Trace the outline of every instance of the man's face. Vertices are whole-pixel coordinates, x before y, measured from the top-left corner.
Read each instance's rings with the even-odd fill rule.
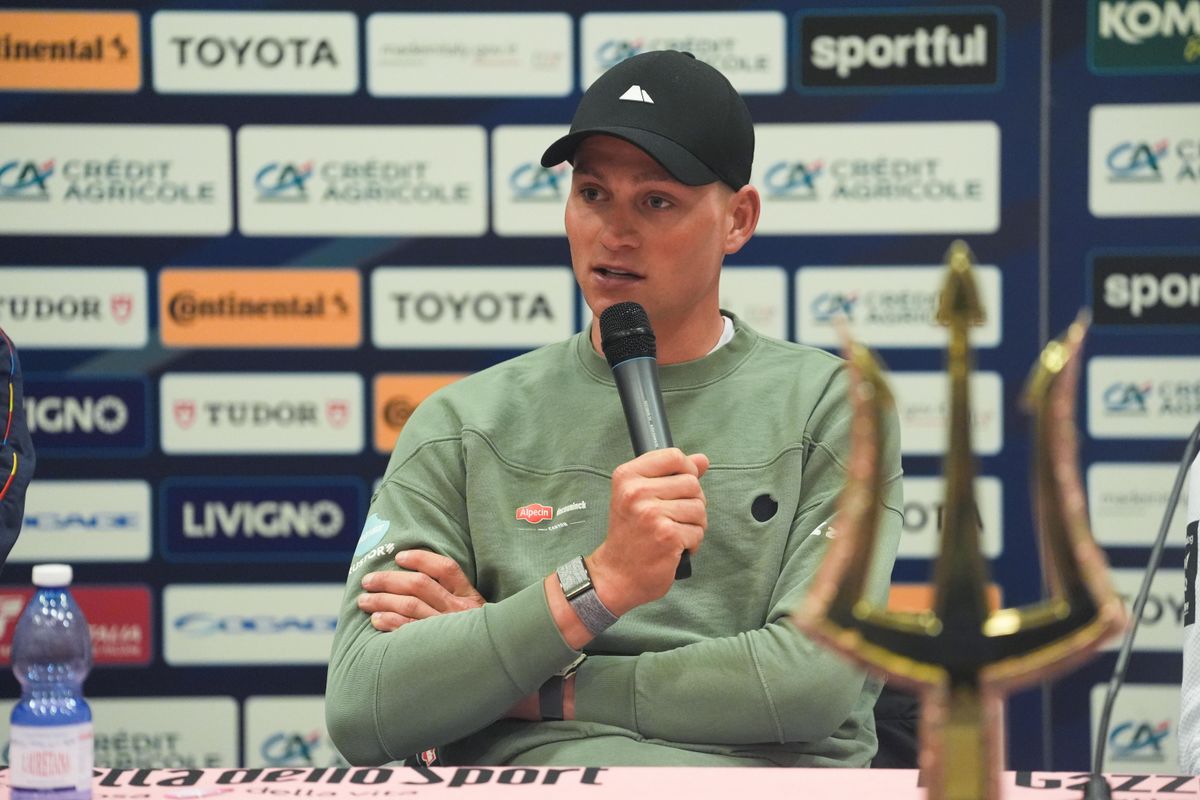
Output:
[[[696,187],[680,183],[644,151],[622,139],[596,134],[584,140],[576,149],[571,193],[566,205],[565,222],[575,276],[590,308],[597,315],[614,303],[633,300],[645,307],[656,331],[684,331],[697,320],[718,314],[718,280],[724,254],[738,248],[729,249],[732,190],[720,182]]]

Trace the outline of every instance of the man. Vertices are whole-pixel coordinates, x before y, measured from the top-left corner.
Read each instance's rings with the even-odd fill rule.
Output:
[[[16,540],[22,524],[26,488],[32,477],[36,461],[23,409],[23,391],[20,365],[16,350],[8,336],[0,328],[0,566],[4,563]]]
[[[598,328],[471,376],[430,397],[417,408],[401,434],[352,563],[329,670],[327,720],[334,743],[352,763],[380,763],[436,746],[449,763],[612,765],[867,765],[876,747],[871,710],[880,685],[807,641],[785,618],[801,599],[826,549],[848,444],[847,384],[841,361],[822,351],[765,338],[718,308],[720,264],[752,237],[761,202],[750,182],[754,129],[744,102],[721,73],[681,52],[654,52],[628,59],[594,82],[580,103],[570,134],[551,145],[541,163],[575,165],[564,218],[575,276],[595,317],[615,302],[633,300],[645,306],[655,331],[666,410],[678,446],[633,458],[620,403],[600,347]],[[884,598],[900,530],[899,458],[891,431],[886,523],[869,590],[878,601]],[[692,552],[693,577],[673,580],[683,550]]]

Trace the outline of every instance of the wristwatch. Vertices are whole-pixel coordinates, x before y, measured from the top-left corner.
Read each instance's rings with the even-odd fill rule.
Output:
[[[586,658],[586,654],[581,653],[578,657],[557,673],[549,678],[539,689],[539,712],[542,719],[549,721],[560,721],[564,719],[564,689],[566,679],[574,673]]]
[[[593,637],[599,635],[618,620],[603,604],[596,593],[582,556],[578,556],[561,566],[556,571],[563,592],[570,605]]]

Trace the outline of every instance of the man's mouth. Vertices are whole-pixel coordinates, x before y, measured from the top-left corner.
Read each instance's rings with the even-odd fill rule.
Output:
[[[605,278],[626,279],[640,279],[641,276],[631,272],[608,267],[596,267],[595,272]]]

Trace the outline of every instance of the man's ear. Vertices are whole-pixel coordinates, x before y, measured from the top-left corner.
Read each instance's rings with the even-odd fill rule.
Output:
[[[730,195],[727,207],[728,226],[725,243],[725,254],[737,253],[755,232],[761,212],[761,198],[754,186],[748,184]]]

